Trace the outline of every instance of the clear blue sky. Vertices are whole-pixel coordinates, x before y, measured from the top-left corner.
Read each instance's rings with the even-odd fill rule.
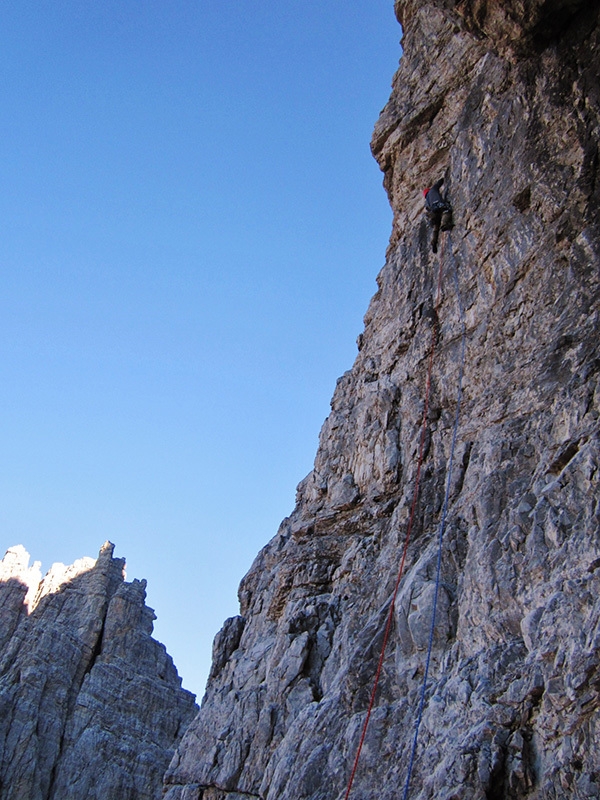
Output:
[[[157,610],[155,636],[166,644],[187,687],[201,694],[209,665],[212,639],[226,617],[237,613],[237,585],[258,552],[293,508],[296,484],[310,471],[337,377],[352,366],[364,315],[383,261],[392,220],[378,168],[368,149],[372,128],[386,100],[401,51],[392,0],[101,0],[7,0],[0,10],[0,196],[2,288],[0,294],[0,520],[5,548],[21,542],[46,571],[52,562],[96,554],[107,538],[128,561],[128,578],[148,578],[148,603]]]

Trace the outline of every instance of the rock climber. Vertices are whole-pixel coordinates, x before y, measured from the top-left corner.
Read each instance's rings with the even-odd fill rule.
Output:
[[[451,230],[453,226],[452,211],[452,207],[446,196],[442,197],[440,189],[444,181],[443,177],[430,187],[422,191],[425,198],[426,210],[427,215],[433,230],[432,243],[432,250],[436,254],[440,230],[443,231]]]

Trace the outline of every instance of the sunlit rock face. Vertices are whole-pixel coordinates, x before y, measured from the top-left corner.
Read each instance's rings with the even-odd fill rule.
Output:
[[[42,580],[39,561],[29,568],[29,556],[22,546],[10,548],[0,565],[0,799],[8,800],[157,800],[162,794],[162,775],[185,728],[197,710],[194,695],[181,688],[181,681],[165,647],[151,638],[154,614],[145,604],[145,581],[124,582],[124,559],[113,559],[113,545],[106,542],[97,559],[83,558],[71,565],[55,564]]]
[[[368,703],[401,554],[415,479],[429,346],[436,316],[440,333],[433,366],[420,498],[378,693],[351,795],[356,800],[396,800],[403,794],[425,661],[434,588],[436,546],[456,407],[460,357],[462,303],[466,327],[464,389],[448,515],[431,669],[409,797],[414,800],[600,798],[600,692],[599,327],[600,244],[598,150],[600,106],[599,3],[562,0],[400,0],[396,8],[403,25],[404,53],[389,102],[376,125],[372,144],[395,215],[392,236],[352,369],[339,380],[322,433],[314,470],[299,486],[297,506],[256,560],[240,587],[240,616],[227,621],[215,642],[213,667],[202,709],[180,744],[166,776],[167,800],[340,800],[344,795]],[[438,257],[431,253],[431,233],[424,217],[422,190],[443,176],[455,213],[455,230],[442,236],[444,267],[440,306],[435,310]]]

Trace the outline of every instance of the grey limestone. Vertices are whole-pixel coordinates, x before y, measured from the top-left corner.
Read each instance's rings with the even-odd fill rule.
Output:
[[[442,582],[430,675],[410,793],[411,800],[600,798],[600,605],[599,406],[600,224],[599,220],[600,46],[599,3],[565,0],[397,0],[395,9],[403,27],[403,54],[389,101],[376,124],[372,145],[394,213],[393,231],[353,367],[339,379],[321,435],[313,471],[299,484],[296,507],[258,557],[239,587],[240,616],[228,621],[215,643],[213,669],[201,710],[179,744],[165,778],[166,800],[342,800],[368,703],[403,543],[414,483],[431,328],[439,323],[419,504],[374,709],[351,796],[359,800],[391,800],[402,796],[424,667],[433,597],[436,546],[457,396],[463,307],[467,334],[463,399],[442,564]],[[435,308],[438,257],[432,254],[421,191],[442,176],[455,209],[455,229],[444,237],[442,296]],[[457,267],[459,295],[452,275]]]
[[[124,560],[113,558],[113,544],[105,543],[97,560],[85,558],[68,567],[56,563],[42,579],[39,562],[29,568],[29,556],[22,546],[10,548],[0,566],[0,800],[158,800],[162,794],[162,775],[184,730],[197,711],[194,695],[181,688],[181,680],[165,647],[151,638],[154,612],[145,605],[145,581],[124,581]]]

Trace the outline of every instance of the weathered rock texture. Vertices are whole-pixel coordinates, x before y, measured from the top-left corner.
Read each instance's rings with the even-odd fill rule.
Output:
[[[598,494],[600,363],[598,355],[600,247],[598,150],[600,107],[599,3],[571,0],[399,0],[396,9],[404,30],[404,53],[389,102],[377,124],[372,144],[395,215],[392,237],[353,368],[339,380],[311,474],[299,485],[297,507],[259,556],[240,586],[241,616],[228,620],[215,642],[213,667],[201,712],[185,734],[166,776],[167,800],[338,800],[344,795],[370,693],[403,542],[415,475],[428,352],[433,322],[437,260],[431,253],[420,190],[444,174],[455,211],[456,229],[445,240],[445,270],[420,502],[381,682],[352,794],[358,800],[402,797],[425,658],[432,601],[436,543],[457,395],[461,323],[450,267],[456,263],[467,328],[464,398],[445,544],[433,660],[410,795],[411,799],[600,798],[600,559]]]
[[[179,676],[165,647],[151,638],[154,614],[145,604],[145,581],[124,582],[124,560],[112,558],[113,545],[106,542],[97,559],[84,558],[69,567],[56,563],[42,581],[39,562],[29,569],[29,556],[22,546],[10,548],[0,566],[0,800],[155,800],[162,795],[162,776],[185,728],[197,711],[194,695],[182,689]]]

